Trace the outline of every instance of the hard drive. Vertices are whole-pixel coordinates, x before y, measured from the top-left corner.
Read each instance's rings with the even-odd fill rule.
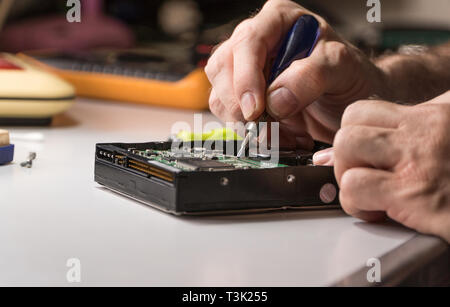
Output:
[[[276,162],[265,154],[254,153],[240,159],[228,152],[236,152],[242,141],[207,141],[178,143],[170,142],[129,143],[108,143],[96,145],[95,162],[95,181],[114,191],[151,206],[176,215],[191,215],[237,213],[290,209],[310,209],[339,208],[338,189],[332,167],[312,165],[312,156],[315,151],[326,148],[324,144],[317,143],[312,152],[300,150],[279,150]]]

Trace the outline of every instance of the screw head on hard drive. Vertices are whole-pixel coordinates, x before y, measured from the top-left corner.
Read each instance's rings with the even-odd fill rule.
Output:
[[[294,183],[296,178],[295,177],[294,175],[290,174],[287,176],[287,182],[290,183]]]
[[[222,177],[220,180],[220,184],[223,186],[227,186],[229,183],[229,179],[226,177]]]

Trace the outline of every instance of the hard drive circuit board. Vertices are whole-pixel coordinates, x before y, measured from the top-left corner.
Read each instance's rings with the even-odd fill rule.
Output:
[[[128,148],[128,151],[134,154],[186,171],[218,171],[236,169],[259,169],[281,167],[287,167],[288,165],[279,163],[275,163],[270,159],[270,155],[266,155],[256,154],[249,157],[242,158],[238,158],[235,156],[226,154],[221,150],[211,150],[201,147],[183,147],[175,150],[159,150],[151,149],[141,150],[133,148]]]

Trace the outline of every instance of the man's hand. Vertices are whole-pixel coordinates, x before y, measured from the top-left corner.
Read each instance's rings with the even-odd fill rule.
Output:
[[[421,232],[438,235],[450,242],[450,90],[448,92],[428,102],[414,106],[404,106],[382,101],[359,101],[346,108],[342,120],[342,127],[335,136],[333,149],[317,153],[314,158],[316,164],[334,164],[336,177],[340,187],[340,199],[342,206],[347,213],[365,220],[374,221],[384,218],[385,214],[394,220]]]
[[[372,95],[383,96],[384,84],[384,73],[357,49],[339,37],[323,19],[293,2],[284,0],[272,0],[267,2],[260,12],[254,17],[243,21],[236,29],[230,39],[221,44],[211,57],[205,69],[212,86],[209,103],[211,111],[223,121],[235,121],[255,120],[266,108],[270,115],[280,122],[280,138],[304,147],[312,147],[312,138],[331,143],[335,133],[339,128],[342,114],[347,105],[357,100],[367,98]],[[281,41],[298,17],[305,14],[314,15],[320,23],[321,35],[317,44],[310,57],[296,61],[287,69],[266,89],[265,76],[264,72],[268,62],[274,57]]]

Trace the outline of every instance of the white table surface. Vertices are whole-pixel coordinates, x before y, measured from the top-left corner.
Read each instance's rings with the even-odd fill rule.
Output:
[[[46,138],[41,142],[16,142],[15,163],[0,167],[0,285],[70,285],[66,279],[68,258],[79,258],[81,264],[81,285],[207,286],[277,286],[330,285],[364,266],[369,258],[378,257],[394,249],[414,236],[415,232],[394,224],[367,224],[338,211],[275,213],[254,215],[180,218],[159,211],[109,191],[94,182],[94,145],[99,142],[141,142],[167,139],[173,123],[181,120],[193,123],[193,112],[79,99],[74,107],[55,120],[53,127],[33,128],[7,128],[13,133],[41,132]],[[19,164],[26,159],[29,151],[37,151],[37,158],[31,169],[22,168]],[[205,111],[203,121],[215,119]]]

